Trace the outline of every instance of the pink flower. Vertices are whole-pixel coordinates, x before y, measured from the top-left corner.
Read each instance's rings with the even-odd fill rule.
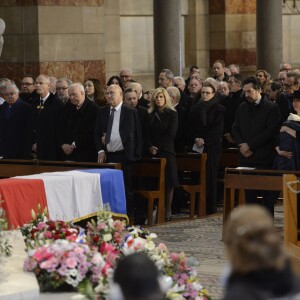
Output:
[[[32,271],[37,265],[37,264],[36,260],[33,259],[29,257],[28,256],[26,260],[25,260],[23,269],[26,271]]]
[[[46,228],[46,224],[44,222],[40,222],[39,224],[38,222],[37,228],[38,230],[42,230],[42,229]]]
[[[45,238],[49,238],[49,239],[53,237],[52,232],[48,231],[46,231],[45,233],[44,231],[44,236]]]
[[[125,225],[124,222],[120,221],[121,220],[117,220],[113,222],[113,225],[115,229],[119,232],[121,232],[125,229]]]
[[[53,256],[53,253],[49,253],[47,249],[48,248],[42,247],[37,249],[36,250],[33,256],[33,258],[38,262],[40,262],[44,260],[47,260]]]
[[[97,225],[98,230],[103,230],[106,226],[106,224],[105,223],[101,223]]]
[[[65,263],[68,268],[72,269],[76,267],[77,266],[77,262],[75,258],[71,257],[69,257],[65,259]]]

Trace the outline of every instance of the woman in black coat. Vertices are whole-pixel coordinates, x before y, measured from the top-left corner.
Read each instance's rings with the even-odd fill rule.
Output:
[[[175,138],[178,126],[178,118],[176,110],[172,106],[170,97],[164,88],[157,88],[152,96],[149,110],[150,116],[150,120],[147,137],[147,141],[149,152],[153,157],[166,158],[165,188],[166,192],[166,221],[171,221],[171,207],[174,187],[178,186],[178,179],[176,159],[174,147],[174,138]]]
[[[198,105],[193,106],[190,113],[188,130],[187,134],[189,141],[189,146],[193,151],[203,153],[201,152],[207,153],[206,170],[206,213],[211,214],[216,212],[217,186],[217,175],[221,150],[221,141],[223,133],[224,121],[224,108],[218,102],[218,98],[216,95],[216,88],[210,83],[204,83],[201,92],[201,98],[197,104]]]

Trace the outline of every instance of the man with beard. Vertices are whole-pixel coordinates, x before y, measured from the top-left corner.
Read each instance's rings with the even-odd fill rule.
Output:
[[[69,95],[68,90],[72,82],[70,79],[64,78],[59,78],[56,84],[56,94],[57,98],[61,100],[64,105],[69,99]]]
[[[280,113],[277,105],[265,98],[261,98],[261,86],[259,81],[253,77],[248,77],[243,82],[243,88],[245,95],[247,101],[240,104],[236,113],[236,118],[232,128],[232,133],[235,141],[239,148],[239,163],[241,167],[250,167],[258,169],[271,169],[272,167],[275,155],[274,146],[275,136],[279,129]],[[246,202],[262,204],[274,215],[274,199],[271,192],[263,191],[246,191]],[[262,200],[257,199],[258,195],[264,196]]]

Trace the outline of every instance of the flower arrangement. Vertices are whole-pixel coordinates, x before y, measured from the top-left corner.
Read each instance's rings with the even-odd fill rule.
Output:
[[[28,249],[33,249],[36,247],[41,246],[52,243],[57,240],[61,239],[65,239],[71,242],[79,241],[84,243],[85,235],[84,230],[68,222],[62,221],[55,221],[47,219],[47,206],[42,212],[39,205],[38,205],[36,214],[34,210],[32,210],[32,214],[33,220],[28,224],[26,224],[22,227],[20,229],[25,239],[25,242]]]
[[[42,246],[28,252],[28,256],[25,261],[24,268],[25,271],[31,271],[35,273],[39,282],[40,286],[49,286],[55,289],[65,283],[66,283],[76,288],[88,275],[93,282],[101,276],[101,273],[105,265],[105,261],[102,257],[100,253],[93,251],[85,244],[80,244],[67,240],[61,240],[56,240],[51,244]]]
[[[126,225],[124,221],[118,220],[113,220],[110,211],[102,210],[97,215],[97,222],[93,218],[89,224],[88,222],[87,235],[87,243],[91,246],[96,246],[99,250],[103,242],[109,243],[113,245],[118,249],[120,248],[122,240],[122,235],[124,232]]]
[[[118,260],[123,256],[136,252],[144,251],[160,270],[166,289],[166,299],[182,300],[186,299],[205,300],[209,299],[206,291],[200,283],[196,273],[193,268],[189,266],[187,258],[184,253],[170,253],[165,244],[155,245],[154,240],[157,236],[146,229],[135,227],[125,227],[125,223],[119,220],[113,220],[111,212],[107,211],[98,212],[97,219],[88,224],[87,229],[86,243],[80,236],[80,231],[77,231],[64,222],[47,220],[39,210],[31,225],[25,226],[29,246],[28,257],[25,262],[24,269],[35,273],[41,285],[48,282],[54,289],[65,283],[77,288],[88,299],[107,299],[112,281],[113,274]]]
[[[5,256],[9,256],[11,255],[12,247],[9,243],[7,236],[5,233],[5,232],[7,229],[7,221],[5,216],[5,212],[3,208],[1,206],[0,209],[0,256],[4,255]],[[4,201],[1,201],[0,199],[0,203]]]

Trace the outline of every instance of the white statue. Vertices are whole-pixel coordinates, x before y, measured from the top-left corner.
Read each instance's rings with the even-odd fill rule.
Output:
[[[2,36],[5,30],[5,24],[4,20],[0,18],[0,58],[1,56],[2,50],[4,42],[3,36]]]

